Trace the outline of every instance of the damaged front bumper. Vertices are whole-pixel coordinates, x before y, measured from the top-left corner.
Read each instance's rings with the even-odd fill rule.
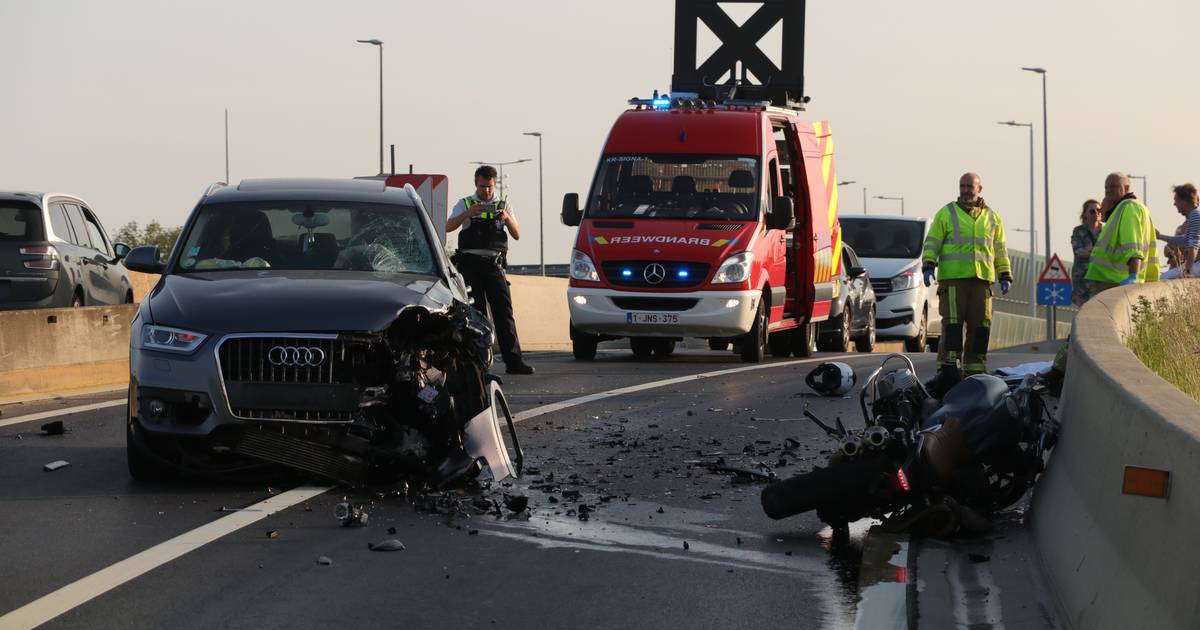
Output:
[[[374,480],[419,479],[438,486],[474,476],[486,468],[496,480],[519,475],[522,457],[511,414],[498,383],[487,371],[491,364],[492,328],[487,319],[458,300],[442,311],[419,306],[405,307],[385,330],[363,333],[231,333],[212,340],[210,349],[190,356],[171,356],[135,347],[131,353],[130,432],[160,465],[187,472],[235,469],[249,461],[274,464],[353,486]]]

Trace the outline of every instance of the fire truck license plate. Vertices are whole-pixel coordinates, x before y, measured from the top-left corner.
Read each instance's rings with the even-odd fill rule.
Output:
[[[632,313],[627,313],[627,323],[634,324],[679,324],[679,313]]]

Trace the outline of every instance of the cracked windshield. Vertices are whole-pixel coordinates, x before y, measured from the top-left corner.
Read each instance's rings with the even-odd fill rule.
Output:
[[[756,220],[759,208],[758,163],[757,158],[717,156],[666,156],[629,155],[607,157],[602,163],[586,211],[591,218],[694,219],[745,221]]]
[[[242,269],[310,270],[338,270],[395,273],[433,273],[435,269],[432,251],[419,218],[414,209],[376,204],[324,204],[305,201],[282,207],[277,201],[268,205],[248,204],[221,204],[204,207],[187,238],[178,266],[182,272]]]

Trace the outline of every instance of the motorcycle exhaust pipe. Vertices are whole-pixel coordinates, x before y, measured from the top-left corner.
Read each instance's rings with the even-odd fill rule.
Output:
[[[850,457],[858,455],[862,450],[862,443],[858,437],[847,437],[841,443],[840,448],[843,454]]]
[[[878,426],[873,426],[865,431],[864,440],[867,446],[871,448],[878,449],[886,445],[891,436],[885,427]]]

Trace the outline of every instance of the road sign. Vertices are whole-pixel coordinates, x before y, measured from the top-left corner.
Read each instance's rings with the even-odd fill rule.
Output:
[[[1037,288],[1037,304],[1045,306],[1068,306],[1072,304],[1072,286],[1068,280],[1067,282],[1059,281],[1043,281],[1038,283]]]
[[[1055,253],[1047,263],[1038,279],[1039,283],[1047,282],[1056,283],[1071,283],[1070,276],[1065,266]]]

